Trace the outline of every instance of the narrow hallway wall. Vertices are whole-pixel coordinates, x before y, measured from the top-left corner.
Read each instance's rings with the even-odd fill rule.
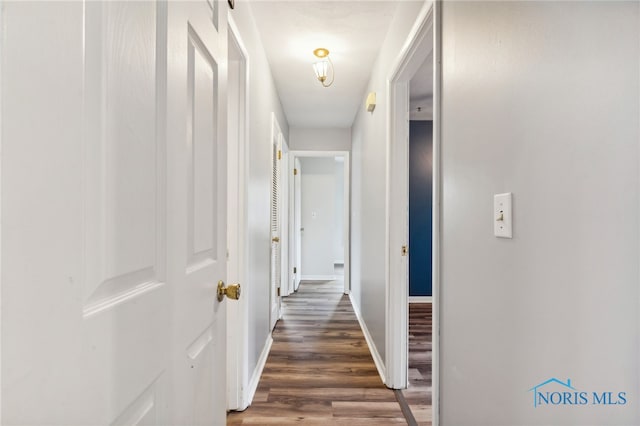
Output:
[[[292,127],[290,130],[290,150],[313,151],[351,151],[351,128],[296,128]]]
[[[441,425],[640,425],[638,373],[639,194],[640,87],[639,2],[444,2],[442,14],[442,171],[443,175],[441,321]],[[513,239],[494,238],[492,216],[494,193],[513,192]],[[534,387],[554,377],[585,393],[585,400],[548,403],[536,398]],[[574,391],[554,382],[539,391]],[[614,395],[610,404],[598,403],[593,393]],[[626,403],[617,398],[624,391]]]
[[[269,222],[271,179],[271,114],[274,112],[286,140],[289,133],[288,123],[275,87],[268,62],[248,2],[236,2],[232,15],[247,49],[249,57],[249,94],[250,104],[249,119],[248,176],[248,226],[247,241],[248,249],[247,282],[243,284],[243,296],[249,300],[248,373],[252,375],[269,335],[269,288],[270,264],[269,249],[270,245]]]
[[[388,33],[372,71],[372,75],[362,98],[363,102],[352,127],[352,227],[351,231],[352,273],[352,298],[375,344],[380,359],[384,362],[385,352],[385,245],[386,149],[386,130],[388,109],[387,90],[387,80],[394,64],[424,1],[404,1],[399,3]],[[364,101],[368,92],[376,92],[377,105],[372,114],[364,110]]]

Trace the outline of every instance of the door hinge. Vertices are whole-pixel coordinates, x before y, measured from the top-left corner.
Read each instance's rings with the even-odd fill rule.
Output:
[[[279,161],[282,157],[282,151],[280,150],[278,150],[278,159]]]
[[[281,291],[280,287],[278,287],[277,290],[277,296],[280,297]]]
[[[407,256],[408,254],[408,247],[407,245],[403,245],[401,251],[402,256]]]
[[[294,168],[293,170],[293,174],[296,175],[297,175],[297,172],[298,174],[297,168]]]
[[[297,268],[295,267],[293,267],[293,272],[294,274],[297,273]]]

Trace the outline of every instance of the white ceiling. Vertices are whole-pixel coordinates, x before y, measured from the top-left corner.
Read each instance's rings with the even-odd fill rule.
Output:
[[[377,56],[396,8],[397,1],[343,1],[251,1],[251,7],[271,68],[277,89],[290,126],[304,128],[335,127],[347,128],[351,126],[358,108],[364,108],[366,86],[370,77],[371,68]],[[315,61],[312,51],[320,46],[330,50],[330,55],[335,67],[335,82],[330,88],[323,88],[315,76],[312,65]]]

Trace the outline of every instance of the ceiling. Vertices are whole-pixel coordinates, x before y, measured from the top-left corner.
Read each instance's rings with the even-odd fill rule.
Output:
[[[384,40],[398,1],[343,1],[251,1],[251,8],[267,55],[278,92],[290,126],[304,128],[338,127],[343,128],[351,127],[359,107],[364,108],[365,92],[373,64]],[[328,49],[335,68],[335,81],[331,87],[324,88],[316,78],[312,65],[315,61],[312,51],[320,46]]]

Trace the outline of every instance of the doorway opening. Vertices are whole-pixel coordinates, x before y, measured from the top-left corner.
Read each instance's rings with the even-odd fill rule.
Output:
[[[433,305],[432,301],[433,227],[433,55],[431,52],[409,82],[410,109],[409,138],[409,176],[408,180],[409,196],[409,285],[408,310],[409,314],[408,333],[408,386],[402,393],[416,421],[420,424],[431,421],[430,408],[432,404],[432,320]]]
[[[350,289],[349,240],[349,211],[350,167],[349,151],[291,151],[289,166],[290,170],[289,201],[290,216],[289,227],[289,277],[284,295],[288,295],[298,290],[301,281],[341,281],[344,294],[348,294]]]
[[[389,111],[389,166],[387,199],[388,215],[387,258],[388,262],[387,291],[388,296],[386,338],[387,386],[396,389],[411,389],[404,392],[410,405],[413,401],[425,409],[417,409],[417,414],[428,418],[420,419],[438,424],[438,360],[437,356],[438,340],[437,331],[438,295],[439,182],[437,165],[438,105],[438,79],[437,56],[439,52],[435,33],[436,3],[425,4],[418,17],[389,79],[390,106]],[[414,401],[410,382],[415,386],[430,384],[434,395],[428,395],[419,388]],[[409,371],[410,348],[414,349],[413,368]],[[409,337],[409,315],[411,310],[413,334]],[[425,303],[420,306],[409,308],[409,301]]]

